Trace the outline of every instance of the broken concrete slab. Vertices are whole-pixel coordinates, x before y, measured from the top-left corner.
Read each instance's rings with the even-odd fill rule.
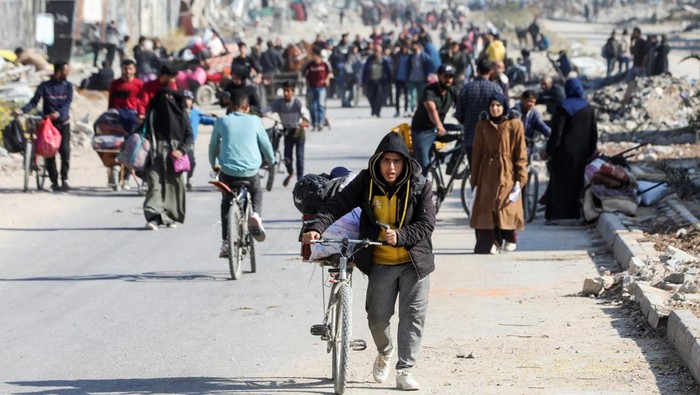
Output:
[[[634,294],[635,299],[639,305],[642,312],[650,325],[655,329],[668,317],[670,310],[664,303],[669,299],[669,294],[665,291],[655,288],[648,284],[637,282],[630,286],[630,292]]]

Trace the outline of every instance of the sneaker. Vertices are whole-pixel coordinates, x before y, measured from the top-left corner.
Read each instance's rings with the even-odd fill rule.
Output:
[[[174,222],[170,223],[166,225],[168,228],[177,228],[178,226],[178,224]]]
[[[188,180],[187,184],[186,185],[187,191],[190,191],[191,192],[193,188],[192,183]]]
[[[62,191],[67,192],[71,190],[71,188],[67,182],[68,181],[62,181],[61,190]]]
[[[148,230],[158,230],[158,224],[154,221],[150,221],[145,225],[145,229]]]
[[[385,355],[378,353],[373,366],[373,374],[374,380],[378,383],[383,383],[388,379],[390,370],[389,363],[391,355]]]
[[[396,387],[401,390],[408,391],[412,391],[419,390],[420,387],[416,380],[412,376],[411,372],[399,370],[398,369],[396,379]]]
[[[258,213],[252,213],[248,219],[249,230],[254,239],[259,242],[263,242],[266,237],[265,231],[262,222],[262,220]]]
[[[125,180],[121,187],[123,189],[121,190],[127,191],[131,190],[131,187],[129,182],[127,181],[129,180]]]
[[[394,118],[396,118],[400,117],[400,112],[396,112],[394,115]]]
[[[498,246],[494,244],[491,249],[490,252],[491,255],[496,255],[500,253],[499,248]]]
[[[507,252],[513,252],[516,250],[517,244],[515,243],[511,243],[506,241],[504,245],[503,250]]]
[[[287,187],[293,178],[294,178],[295,174],[293,173],[291,173],[284,179],[283,184],[284,187]]]
[[[59,192],[61,190],[58,184],[56,183],[57,184],[52,184],[51,186],[51,190],[54,192]]]
[[[227,240],[222,240],[222,243],[219,255],[219,258],[228,258],[228,244]]]

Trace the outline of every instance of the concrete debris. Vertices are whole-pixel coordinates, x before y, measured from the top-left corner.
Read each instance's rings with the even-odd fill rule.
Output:
[[[598,278],[588,278],[584,280],[583,288],[582,292],[581,292],[583,296],[596,296],[596,297],[600,295],[604,289],[604,281],[601,276]]]
[[[700,292],[700,287],[696,281],[688,280],[679,288],[678,292],[691,294],[695,294]]]
[[[588,99],[598,110],[599,131],[610,133],[657,130],[675,130],[684,128],[688,126],[690,118],[700,106],[700,90],[686,80],[674,78],[668,75],[639,78],[636,81],[637,88],[632,90],[627,82],[612,85],[596,91],[589,95]]]
[[[665,282],[673,284],[684,284],[685,282],[686,274],[681,272],[675,272],[670,274],[665,278]]]

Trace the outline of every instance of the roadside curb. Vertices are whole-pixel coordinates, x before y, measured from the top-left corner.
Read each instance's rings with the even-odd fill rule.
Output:
[[[634,258],[643,259],[655,254],[637,241],[637,237],[640,237],[641,231],[628,230],[615,213],[604,213],[600,215],[597,224],[597,229],[612,251],[615,258],[622,266],[626,270],[630,268],[630,264]]]
[[[674,346],[695,379],[700,383],[700,320],[691,311],[683,310],[675,310],[670,312],[667,333],[669,340]]]
[[[667,320],[666,334],[669,341],[674,346],[684,363],[699,384],[700,382],[700,320],[691,311],[683,310],[670,310],[664,303],[663,291],[655,288],[648,284],[635,282],[630,285],[629,291],[634,297],[647,321],[654,329]],[[623,267],[631,273],[638,271],[639,267],[644,266],[644,260],[652,255],[660,255],[638,241],[639,231],[628,230],[621,219],[615,213],[602,213],[598,219],[597,230],[611,249],[615,258]]]

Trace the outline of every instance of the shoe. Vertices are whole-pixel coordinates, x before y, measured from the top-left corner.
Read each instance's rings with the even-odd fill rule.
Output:
[[[222,243],[219,255],[219,258],[228,258],[228,244],[227,240],[222,240]]]
[[[189,179],[186,185],[187,191],[190,191],[191,192],[193,187],[191,181],[190,183]]]
[[[148,230],[158,230],[158,224],[154,221],[150,221],[145,225],[145,229]]]
[[[122,190],[126,191],[130,191],[131,189],[131,187],[129,183],[126,182],[121,186]]]
[[[261,217],[256,213],[252,213],[248,219],[248,224],[249,230],[254,239],[259,242],[263,242],[265,240],[266,236]]]
[[[178,226],[178,224],[174,222],[172,223],[170,223],[166,225],[169,228],[177,228]]]
[[[63,181],[61,187],[61,191],[66,192],[70,191],[71,189],[71,188],[67,182],[68,181]]]
[[[413,377],[412,373],[407,371],[398,370],[396,378],[396,387],[401,390],[408,391],[414,391],[421,389],[418,383]]]
[[[516,250],[517,244],[515,243],[511,243],[506,241],[504,245],[503,250],[507,252],[513,252]]]
[[[284,180],[283,182],[283,186],[286,187],[288,186],[291,181],[294,177],[295,175],[294,173],[290,173]]]
[[[373,374],[374,380],[378,383],[383,383],[388,379],[390,370],[389,363],[391,355],[385,355],[378,353],[373,366]]]
[[[51,190],[54,192],[59,192],[61,189],[58,184],[52,184],[51,186]]]
[[[491,249],[490,252],[491,255],[498,255],[500,253],[499,248],[498,246],[494,244]]]
[[[394,114],[394,118],[396,118],[400,117],[400,113],[398,112],[397,112]]]

